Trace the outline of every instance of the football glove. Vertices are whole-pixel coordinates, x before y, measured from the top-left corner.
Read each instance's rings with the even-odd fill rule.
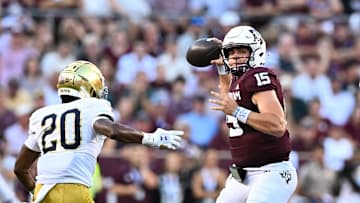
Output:
[[[180,146],[182,137],[181,137],[184,133],[183,131],[173,130],[166,130],[159,128],[154,132],[152,133],[144,133],[143,139],[142,140],[142,144],[152,147],[156,148],[165,149],[170,149],[174,150],[178,148]]]

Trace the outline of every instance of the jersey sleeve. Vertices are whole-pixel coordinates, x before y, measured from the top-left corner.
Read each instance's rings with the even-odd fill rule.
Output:
[[[278,80],[276,76],[273,72],[268,69],[264,68],[257,68],[250,72],[249,72],[244,81],[246,89],[251,93],[255,93],[263,91],[272,90],[277,88],[277,80]]]
[[[25,142],[24,145],[28,148],[34,151],[39,152],[40,152],[40,147],[38,143],[39,136],[41,135],[42,131],[39,127],[40,125],[38,124],[40,121],[38,117],[36,115],[38,114],[34,114],[30,117],[29,122],[29,124],[28,137]]]
[[[95,105],[94,103],[94,108],[96,108],[96,113],[94,119],[92,121],[92,126],[96,120],[103,118],[108,119],[112,121],[114,121],[114,114],[112,110],[112,108],[109,102],[105,100],[101,99],[98,99],[96,103]]]

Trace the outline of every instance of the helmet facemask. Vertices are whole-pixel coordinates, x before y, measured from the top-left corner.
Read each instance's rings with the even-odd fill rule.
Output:
[[[252,59],[252,51],[250,47],[244,46],[234,46],[227,48],[223,48],[221,53],[222,55],[223,61],[225,65],[226,68],[230,71],[232,75],[236,76],[240,76],[243,73],[250,69],[249,61],[253,60]],[[229,51],[235,48],[246,48],[249,52],[250,53],[248,57],[233,57],[230,59],[235,60],[235,64],[231,66],[229,62],[230,58],[229,55]],[[240,63],[237,62],[242,59],[245,58],[247,59],[246,62]]]
[[[99,98],[103,99],[107,99],[108,97],[108,95],[109,91],[107,86],[104,86],[104,88],[100,90],[98,94],[99,94],[98,97]]]

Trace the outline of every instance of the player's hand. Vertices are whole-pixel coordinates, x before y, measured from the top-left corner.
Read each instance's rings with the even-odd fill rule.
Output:
[[[216,106],[212,106],[211,109],[214,110],[223,111],[224,113],[231,116],[238,106],[238,105],[234,99],[230,97],[226,91],[222,91],[218,92],[214,91],[211,91],[210,94],[216,98],[212,99],[207,100],[211,103],[216,104]]]
[[[144,136],[142,140],[142,144],[156,148],[165,149],[170,149],[174,150],[178,148],[180,146],[181,142],[182,136],[184,133],[183,131],[175,130],[166,130],[159,128],[153,133],[144,133]]]
[[[211,60],[210,63],[214,65],[220,66],[224,65],[224,64],[223,60],[221,56],[218,57],[220,58],[213,60]]]
[[[214,65],[220,66],[224,65],[223,60],[223,59],[220,54],[218,59],[211,60],[210,63]],[[215,41],[216,41],[220,44],[223,42],[219,39],[214,37],[215,38],[210,38]]]

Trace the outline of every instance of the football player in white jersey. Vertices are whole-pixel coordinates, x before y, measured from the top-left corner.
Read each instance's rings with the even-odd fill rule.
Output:
[[[30,116],[29,131],[29,136],[24,145],[16,162],[14,170],[18,178],[27,190],[34,193],[33,202],[52,203],[92,203],[93,201],[88,190],[91,185],[91,179],[95,166],[97,157],[100,152],[106,137],[127,143],[137,143],[159,148],[175,149],[180,145],[182,131],[169,131],[162,129],[158,129],[153,133],[145,133],[121,124],[113,122],[113,113],[109,102],[105,99],[107,92],[102,74],[95,65],[87,61],[75,61],[67,66],[59,75],[58,86],[58,93],[62,100],[62,104],[48,106],[37,110]],[[28,170],[38,158],[36,183]]]

